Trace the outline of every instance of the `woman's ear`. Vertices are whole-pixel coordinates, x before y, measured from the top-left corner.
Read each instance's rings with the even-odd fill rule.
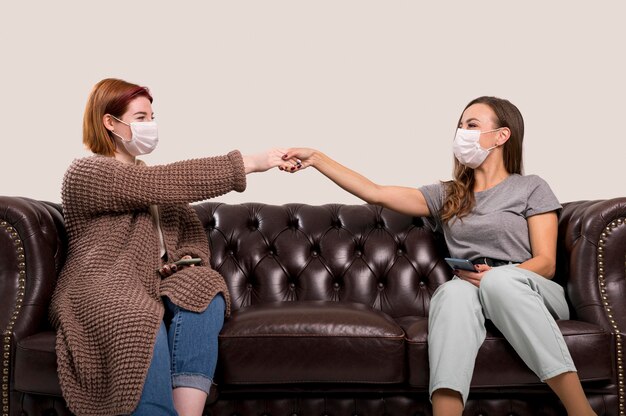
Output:
[[[114,131],[113,118],[110,114],[105,114],[102,119],[104,127],[108,130],[110,131]]]
[[[499,130],[497,139],[496,143],[499,147],[503,145],[507,142],[510,137],[511,133],[510,129],[508,127],[504,127]]]

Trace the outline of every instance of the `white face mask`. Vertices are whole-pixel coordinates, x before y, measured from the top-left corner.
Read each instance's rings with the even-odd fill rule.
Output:
[[[500,130],[500,128],[482,132],[478,130],[470,130],[458,128],[455,137],[453,144],[453,151],[455,156],[460,163],[470,168],[474,169],[481,165],[488,156],[490,151],[496,147],[497,145],[484,150],[479,144],[480,134]]]
[[[158,131],[156,121],[144,122],[132,122],[129,124],[113,116],[111,116],[120,122],[129,126],[131,130],[132,136],[129,140],[125,139],[114,132],[111,132],[117,137],[129,154],[136,156],[148,154],[156,148],[158,141]]]

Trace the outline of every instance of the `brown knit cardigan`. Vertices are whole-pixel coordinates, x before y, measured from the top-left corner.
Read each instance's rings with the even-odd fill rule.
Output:
[[[175,304],[192,311],[203,311],[218,292],[225,295],[228,315],[230,299],[223,277],[210,268],[208,242],[204,229],[189,203],[217,196],[233,190],[244,191],[246,179],[241,153],[234,151],[225,156],[196,159],[157,166],[125,164],[111,157],[95,156],[74,160],[64,176],[62,195],[65,224],[69,238],[67,261],[59,277],[52,300],[50,318],[57,331],[56,348],[58,359],[58,372],[63,395],[71,411],[78,415],[115,415],[132,413],[139,401],[152,356],[154,343],[164,312],[161,296],[168,296]],[[158,203],[162,229],[168,261],[175,261],[185,255],[202,258],[199,267],[188,267],[162,280],[157,271],[161,264],[159,239],[148,207]]]

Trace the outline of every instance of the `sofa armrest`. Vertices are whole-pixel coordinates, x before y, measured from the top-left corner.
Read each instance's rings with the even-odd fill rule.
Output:
[[[27,198],[0,196],[0,300],[0,326],[3,332],[3,351],[7,352],[11,349],[7,346],[48,326],[48,308],[58,273],[64,262],[67,242],[60,206]]]
[[[626,198],[617,198],[607,200],[570,202],[565,204],[559,220],[559,257],[562,264],[560,274],[565,274],[567,281],[567,289],[570,302],[577,319],[600,325],[609,332],[621,335],[626,329],[626,304],[623,300],[626,289]]]

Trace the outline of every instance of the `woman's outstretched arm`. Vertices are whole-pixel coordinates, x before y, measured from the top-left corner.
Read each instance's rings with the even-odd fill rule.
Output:
[[[314,149],[302,148],[291,148],[286,151],[282,159],[299,159],[302,167],[293,166],[283,169],[288,172],[296,172],[310,166],[315,168],[343,189],[362,199],[368,203],[380,205],[396,211],[415,216],[429,216],[430,212],[423,194],[418,189],[407,187],[378,185],[362,175],[346,167],[324,154]]]

